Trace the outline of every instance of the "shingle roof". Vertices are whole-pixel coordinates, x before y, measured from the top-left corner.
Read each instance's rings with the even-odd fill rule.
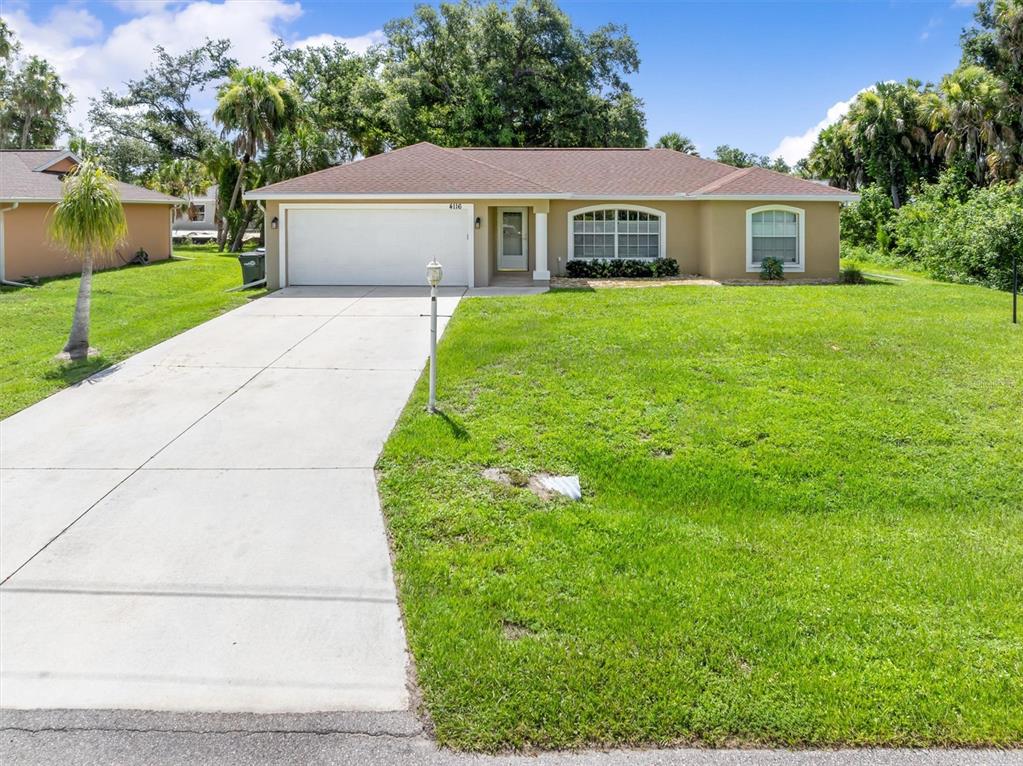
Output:
[[[35,170],[41,166],[56,161],[68,153],[62,150],[0,150],[0,201],[53,202],[62,199],[61,175]],[[122,202],[138,202],[176,204],[182,202],[177,198],[138,186],[116,182]]]
[[[446,149],[425,142],[266,186],[256,191],[270,194],[297,193],[426,194],[490,194],[495,193],[548,195],[557,191],[520,175],[475,160],[466,153],[456,150]]]
[[[425,142],[249,191],[247,198],[289,195],[407,195],[436,194],[535,195],[539,197],[599,196],[650,197],[744,196],[813,197],[844,199],[852,197],[847,191],[760,168],[737,169],[724,164],[665,149],[531,149],[473,148],[447,149]]]

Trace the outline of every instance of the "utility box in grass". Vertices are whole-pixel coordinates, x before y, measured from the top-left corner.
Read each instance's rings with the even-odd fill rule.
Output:
[[[238,256],[242,271],[242,284],[248,284],[265,279],[265,251],[256,250],[247,253],[243,253]]]

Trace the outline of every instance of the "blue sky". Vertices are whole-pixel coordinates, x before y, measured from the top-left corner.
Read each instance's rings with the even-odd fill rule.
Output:
[[[782,152],[791,162],[807,150],[818,125],[841,114],[845,103],[860,90],[880,80],[901,80],[907,77],[936,81],[958,63],[958,33],[970,21],[974,3],[955,0],[939,2],[670,2],[666,0],[619,2],[564,0],[561,4],[577,25],[588,30],[607,22],[624,23],[638,43],[642,64],[632,81],[636,93],[645,100],[650,140],[672,129],[690,136],[705,155],[722,142],[763,154]],[[262,61],[274,36],[299,44],[339,36],[358,48],[378,40],[385,21],[411,12],[414,2],[355,2],[331,0],[206,0],[199,2],[135,0],[56,2],[0,0],[1,12],[24,41],[26,50],[50,57],[80,96],[74,117],[83,125],[89,96],[142,72],[154,43],[176,50],[203,36],[228,35],[235,41],[235,55],[248,65]]]

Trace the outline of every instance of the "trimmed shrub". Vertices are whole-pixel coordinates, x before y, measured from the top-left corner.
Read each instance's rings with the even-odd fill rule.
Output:
[[[675,260],[667,258],[658,258],[649,260],[623,259],[569,260],[566,265],[566,272],[569,277],[578,278],[641,278],[677,276],[679,272],[678,264]]]
[[[781,259],[773,257],[766,257],[762,260],[760,276],[763,280],[775,281],[784,279],[784,266]]]

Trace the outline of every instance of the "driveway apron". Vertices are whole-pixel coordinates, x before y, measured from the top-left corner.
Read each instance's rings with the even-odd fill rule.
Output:
[[[425,364],[429,342],[428,295],[424,288],[310,287],[284,289],[181,334],[3,421],[0,432],[0,706],[7,708],[100,708],[159,710],[282,712],[403,710],[409,707],[406,648],[373,471],[375,461]],[[440,314],[451,315],[464,290],[441,289]]]

